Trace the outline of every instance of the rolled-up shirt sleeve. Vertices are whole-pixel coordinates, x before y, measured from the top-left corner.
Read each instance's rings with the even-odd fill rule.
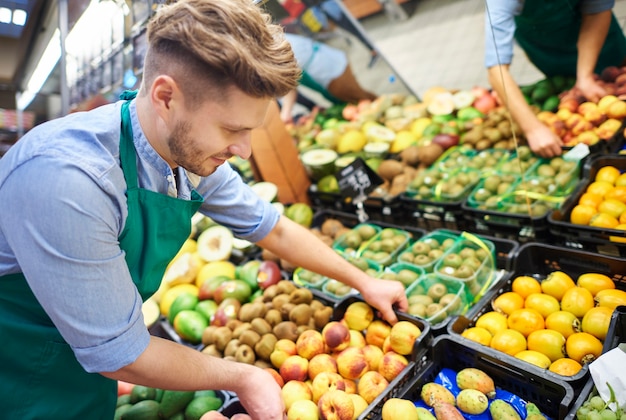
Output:
[[[514,42],[515,24],[514,17],[522,11],[523,3],[516,1],[486,0],[486,5],[484,17],[485,41],[485,51],[484,62],[486,69],[498,65],[507,65],[512,63]]]
[[[609,10],[613,8],[615,4],[615,0],[581,0],[580,7],[581,13],[586,14],[595,14]]]

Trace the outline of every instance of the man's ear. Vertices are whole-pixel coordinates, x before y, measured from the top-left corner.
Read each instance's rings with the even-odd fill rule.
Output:
[[[164,75],[160,75],[153,81],[150,93],[150,97],[153,107],[159,116],[166,122],[168,122],[176,111],[177,105],[182,105],[182,94],[174,80],[170,76]]]

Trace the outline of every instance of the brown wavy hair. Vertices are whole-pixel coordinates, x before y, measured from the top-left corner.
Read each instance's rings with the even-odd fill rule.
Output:
[[[142,91],[151,84],[158,75],[167,74],[175,80],[183,93],[188,106],[193,106],[224,93],[226,89],[235,86],[248,95],[259,98],[270,97],[280,97],[298,86],[300,71],[290,45],[285,38],[282,27],[272,23],[272,18],[250,0],[180,0],[160,7],[150,21],[147,28],[148,47],[144,63]]]

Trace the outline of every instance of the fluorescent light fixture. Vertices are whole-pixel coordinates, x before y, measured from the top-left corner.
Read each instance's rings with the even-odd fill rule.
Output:
[[[0,7],[0,23],[4,23],[7,24],[11,22],[12,13],[11,9],[4,7]]]
[[[41,57],[39,62],[28,83],[26,90],[19,96],[17,103],[17,108],[23,110],[28,107],[47,79],[57,63],[61,56],[60,33],[57,27]]]
[[[13,16],[12,20],[13,24],[14,24],[18,26],[24,26],[25,23],[27,19],[27,14],[25,10],[19,9],[15,9],[13,12]]]

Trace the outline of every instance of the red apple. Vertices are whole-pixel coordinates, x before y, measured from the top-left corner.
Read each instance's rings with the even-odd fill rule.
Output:
[[[270,360],[273,366],[277,369],[279,369],[286,359],[290,356],[297,354],[296,344],[292,341],[288,339],[279,339],[275,344],[274,349],[270,355]]]
[[[348,347],[339,353],[336,360],[339,374],[345,378],[356,380],[362,376],[369,368],[368,364],[362,349],[357,347]]]
[[[332,351],[340,351],[348,347],[350,343],[350,333],[348,327],[340,321],[331,321],[324,326],[321,333],[325,342],[327,347]]]
[[[321,420],[352,420],[354,413],[354,404],[351,397],[345,391],[337,390],[330,390],[321,397],[318,402],[318,406],[320,413]]]
[[[365,338],[367,343],[375,345],[381,348],[383,344],[385,339],[390,333],[391,327],[387,322],[380,320],[375,320],[371,322],[366,331]]]
[[[302,381],[294,380],[290,380],[285,383],[281,390],[281,394],[285,405],[285,409],[287,412],[295,401],[304,400],[312,400],[312,393],[309,385]]]
[[[287,382],[294,380],[303,382],[307,380],[308,374],[308,360],[298,355],[293,355],[287,357],[283,362],[279,368],[279,372],[284,381]]]
[[[440,145],[444,150],[446,150],[451,147],[458,145],[459,141],[459,136],[455,134],[442,133],[435,135],[431,141],[432,143]]]
[[[311,382],[312,395],[312,399],[314,402],[318,402],[322,395],[331,390],[340,390],[345,391],[346,387],[345,380],[342,376],[337,373],[333,372],[320,372]]]
[[[367,403],[370,404],[386,389],[390,382],[380,373],[376,371],[368,371],[360,378],[357,387],[357,391],[360,396],[364,398]]]
[[[308,370],[308,375],[311,380],[314,380],[317,375],[323,372],[328,372],[337,373],[337,362],[331,355],[326,353],[314,355],[309,361]]]
[[[363,351],[370,370],[378,370],[379,365],[384,353],[381,348],[375,345],[371,344],[367,344],[367,345],[363,347]]]
[[[280,268],[276,262],[270,260],[266,260],[261,263],[258,268],[257,276],[256,280],[258,285],[260,289],[264,290],[268,287],[279,282],[282,278]]]
[[[298,354],[308,360],[311,360],[314,356],[323,354],[325,351],[325,343],[321,333],[319,331],[311,329],[303,331],[298,337],[296,343],[296,350]]]
[[[378,368],[378,372],[380,373],[390,382],[395,378],[407,367],[409,362],[406,357],[397,353],[393,351],[389,351],[384,354],[381,360]]]

